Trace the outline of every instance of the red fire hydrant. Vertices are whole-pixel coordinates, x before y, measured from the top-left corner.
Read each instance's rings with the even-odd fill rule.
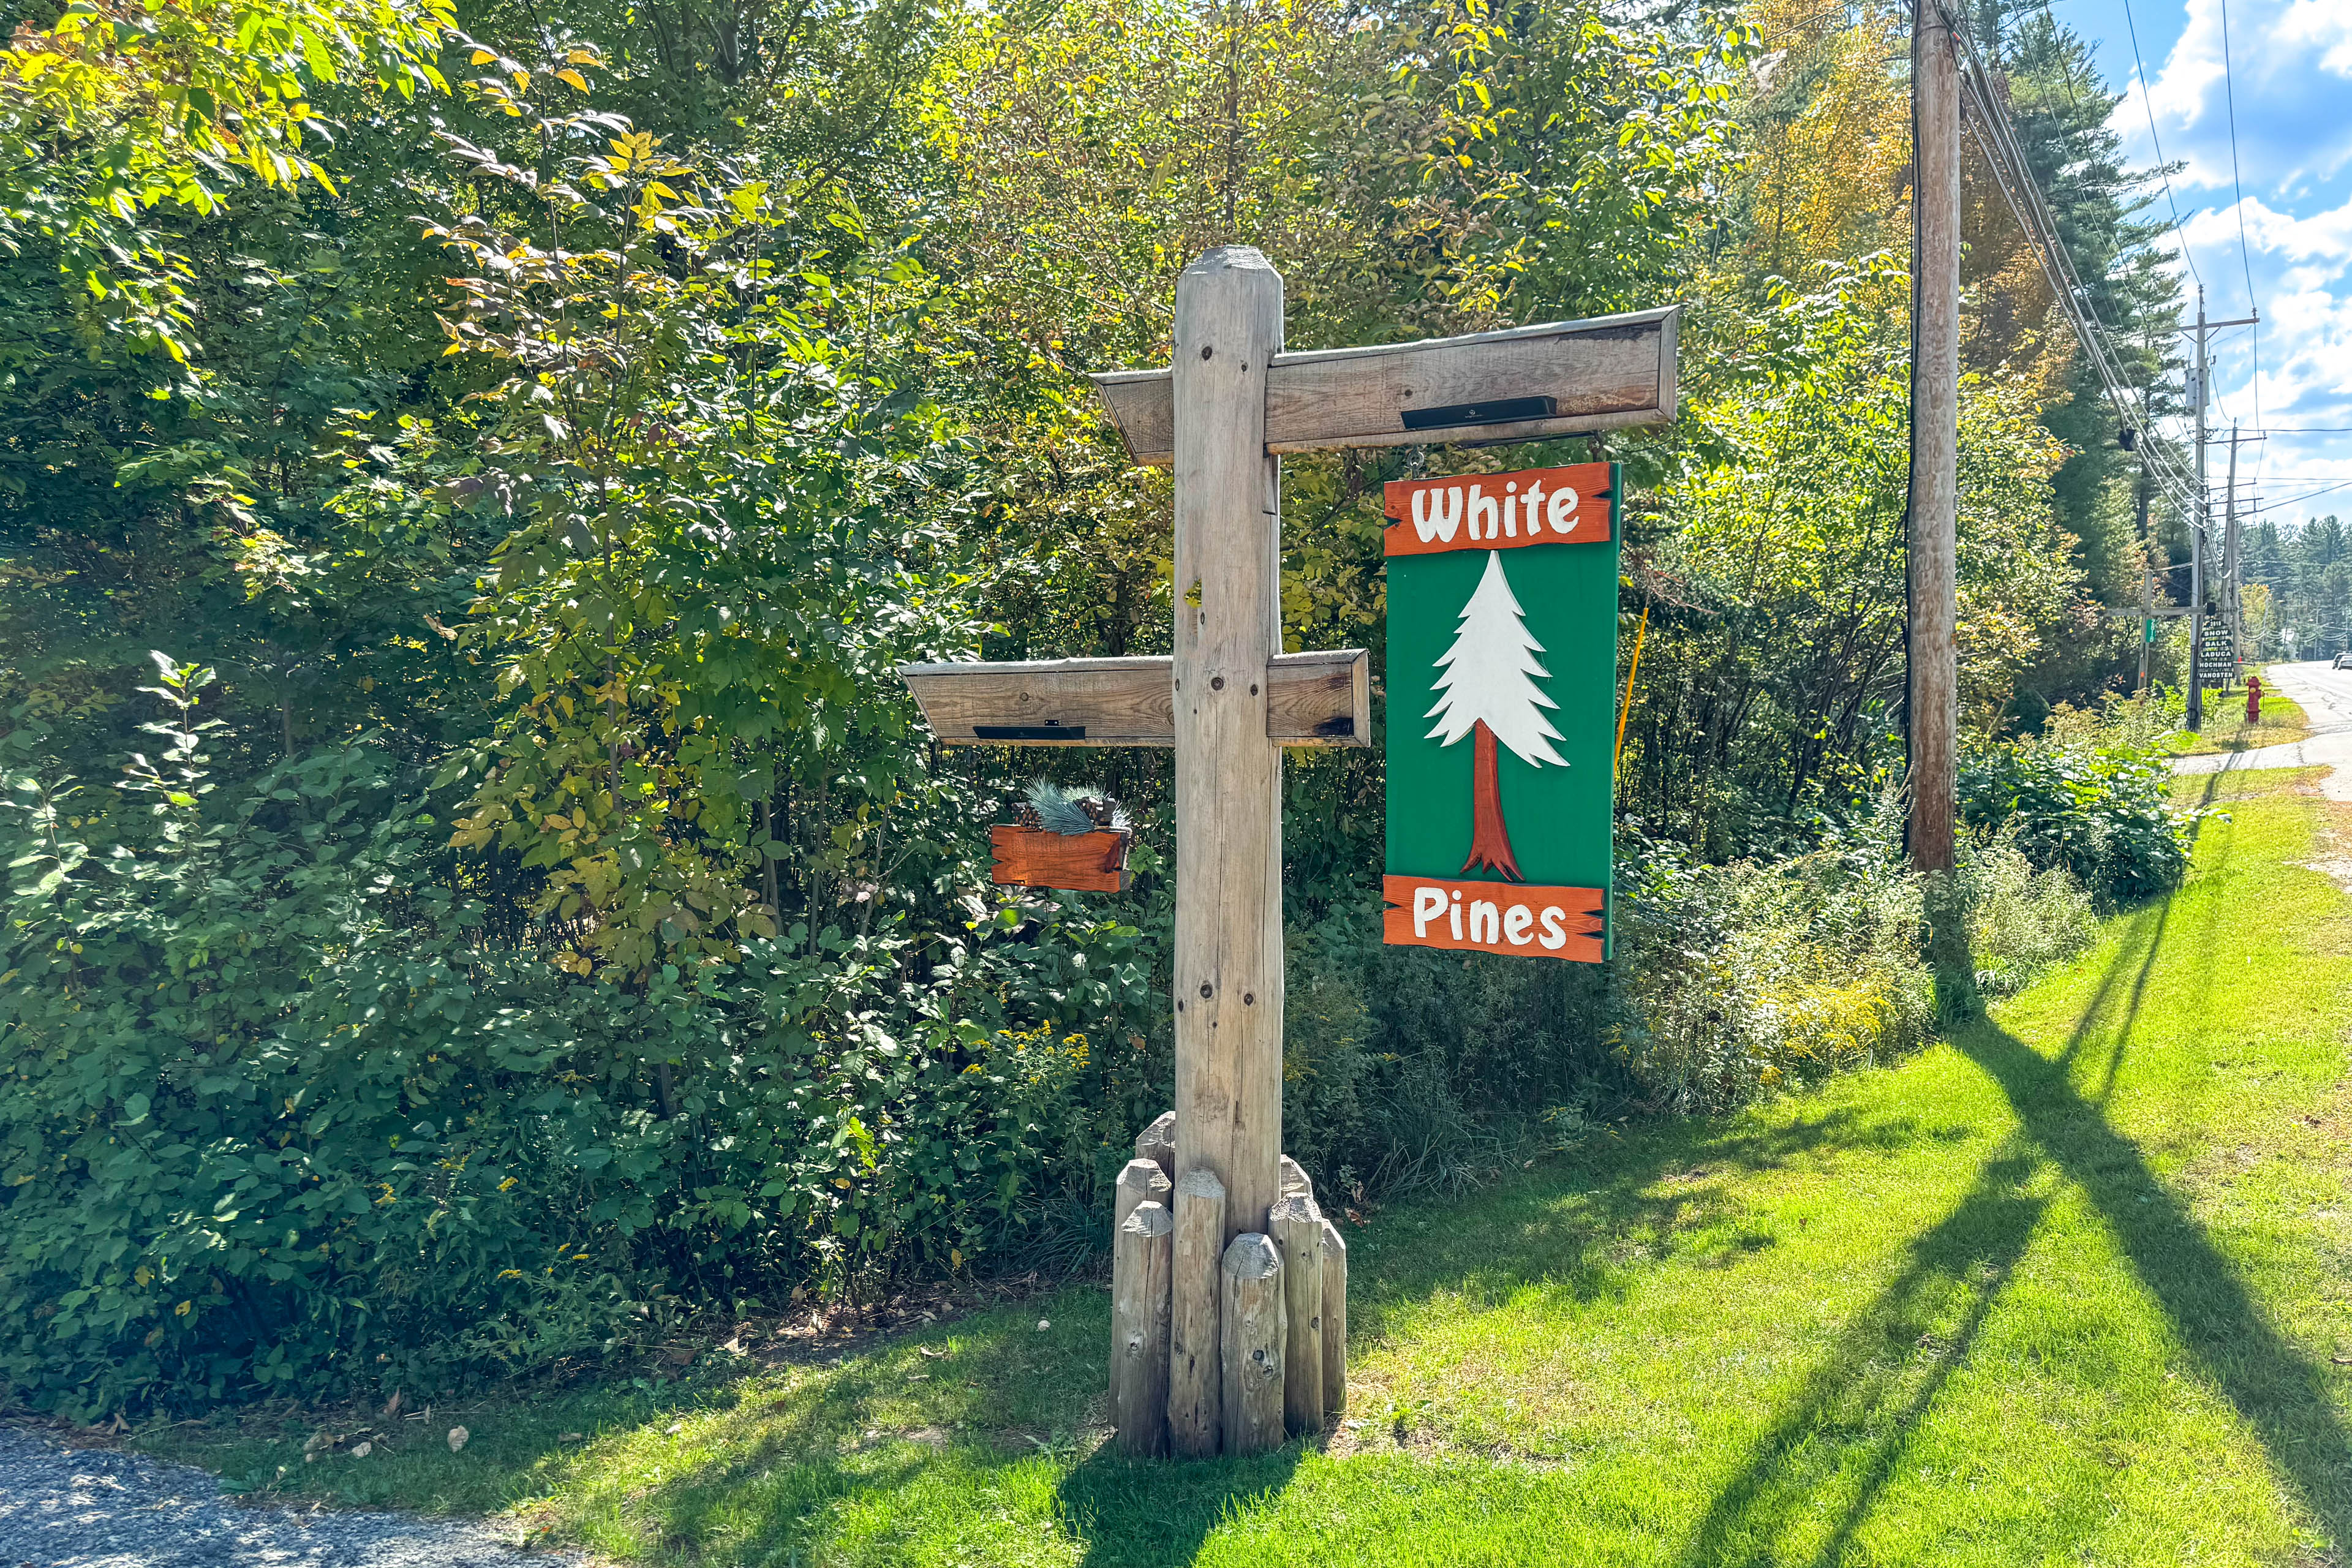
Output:
[[[2262,684],[2258,676],[2249,676],[2247,681],[2247,692],[2245,719],[2248,725],[2259,722]]]

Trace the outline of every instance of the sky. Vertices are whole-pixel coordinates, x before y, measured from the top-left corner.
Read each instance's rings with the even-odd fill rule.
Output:
[[[2352,0],[2048,0],[2055,16],[2090,44],[2110,89],[2125,93],[2111,120],[2133,167],[2183,163],[2147,216],[2168,221],[2177,208],[2188,254],[2180,264],[2192,308],[2200,278],[2211,319],[2242,318],[2259,309],[2262,327],[2215,334],[2212,421],[2224,435],[2232,420],[2265,439],[2241,447],[2241,499],[2258,495],[2266,516],[2284,523],[2330,512],[2352,520]],[[2225,443],[2209,450],[2209,472],[2218,489],[2227,468]]]

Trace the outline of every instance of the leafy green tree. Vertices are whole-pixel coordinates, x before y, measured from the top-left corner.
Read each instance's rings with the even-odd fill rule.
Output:
[[[121,333],[132,346],[187,358],[192,319],[184,301],[191,265],[142,216],[163,205],[209,216],[246,180],[282,188],[310,179],[331,188],[331,177],[315,154],[333,138],[310,89],[356,78],[403,96],[446,87],[435,59],[441,38],[454,29],[449,0],[189,0],[126,11],[73,0],[45,27],[24,27],[0,52],[0,250],[36,250],[61,272],[83,332]]]

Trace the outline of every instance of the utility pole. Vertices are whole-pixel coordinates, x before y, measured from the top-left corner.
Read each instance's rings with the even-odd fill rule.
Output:
[[[2240,529],[2235,490],[2240,431],[2233,421],[2231,433],[2223,533],[2221,608],[2230,638],[2233,663],[2243,658],[2242,605],[2240,596]]]
[[[1914,868],[1923,872],[1948,872],[1955,867],[1955,780],[1957,740],[1956,573],[1959,242],[1959,105],[1954,19],[1942,0],[1920,0],[1915,7],[1911,53],[1915,238],[1907,532],[1908,587],[1906,709],[1910,797],[1908,847]]]
[[[2204,561],[2210,532],[2210,496],[2206,461],[2210,333],[2223,329],[2259,323],[2259,310],[2243,319],[2212,322],[2206,318],[2203,289],[2200,286],[2197,322],[2192,330],[2196,339],[2192,392],[2195,448],[2196,510],[2191,521],[2191,563],[2190,631],[2186,724],[2190,731],[2201,729],[2203,670],[2199,658],[2202,644],[2205,611]]]
[[[2150,663],[2155,626],[2153,599],[2158,546],[2150,514],[2151,490],[2149,468],[2152,429],[2144,436],[2128,427],[2119,432],[2119,443],[2135,453],[2137,459],[2135,491],[2137,527],[2143,553],[2143,613],[2136,695],[2143,700],[2150,691]],[[2152,331],[2145,345],[2157,374],[2161,374],[2161,361],[2155,353]],[[2144,391],[2143,407],[2148,407]]]
[[[2208,386],[2208,328],[2202,286],[2199,288],[2194,399],[2195,473],[2197,491],[2191,543],[2191,585],[2189,676],[2185,721],[2189,731],[2200,731],[2203,714],[2202,690],[2204,674],[2201,660],[2205,605],[2203,566],[2210,506],[2206,469]]]
[[[2149,689],[2150,671],[2149,667],[2154,621],[2153,594],[2155,578],[2156,542],[2150,526],[2150,501],[2146,455],[2142,452],[2135,486],[2138,529],[2143,549],[2143,616],[2136,694],[2145,698]]]

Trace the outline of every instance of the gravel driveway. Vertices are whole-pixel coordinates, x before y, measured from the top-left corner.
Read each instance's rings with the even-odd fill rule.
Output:
[[[221,1494],[214,1477],[193,1468],[104,1449],[67,1450],[43,1435],[0,1426],[0,1568],[518,1568],[578,1561],[562,1553],[517,1552],[474,1527],[382,1513],[248,1506]]]

